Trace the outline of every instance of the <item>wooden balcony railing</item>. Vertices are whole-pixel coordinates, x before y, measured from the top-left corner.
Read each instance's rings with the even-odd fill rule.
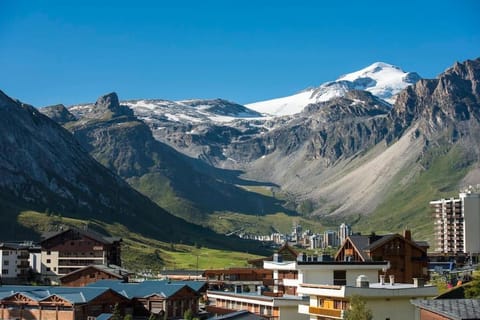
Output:
[[[334,317],[338,318],[342,318],[343,314],[343,310],[339,309],[333,309],[318,307],[314,307],[310,306],[309,309],[309,313],[312,314],[319,316]]]

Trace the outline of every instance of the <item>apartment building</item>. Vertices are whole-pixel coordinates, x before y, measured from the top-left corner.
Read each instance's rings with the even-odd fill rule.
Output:
[[[121,238],[103,236],[93,231],[87,230],[73,229],[71,228],[57,232],[44,234],[41,243],[41,272],[42,280],[57,283],[59,277],[91,265],[107,265],[112,264],[117,266],[121,266],[120,251]]]
[[[24,281],[28,278],[30,265],[29,262],[29,252],[28,247],[21,244],[15,243],[9,243],[5,242],[0,244],[0,261],[1,265],[0,276],[0,284],[10,283],[14,283]]]
[[[480,226],[480,194],[474,193],[460,193],[458,198],[454,198],[431,201],[430,204],[434,220],[435,234],[435,250],[437,253],[453,255],[462,254],[469,254],[476,255],[480,254],[480,238],[479,234]]]
[[[266,287],[258,287],[256,292],[228,292],[208,290],[207,295],[209,304],[206,310],[218,315],[241,310],[246,310],[271,320],[309,319],[310,313],[299,312],[301,306],[309,306],[309,296],[300,292],[301,287],[303,283],[334,284],[338,286],[352,283],[359,274],[364,274],[376,278],[379,270],[385,269],[388,265],[387,261],[364,262],[336,262],[324,257],[310,256],[301,253],[293,260],[284,260],[281,255],[275,254],[271,261],[264,260],[264,269],[273,271],[273,281]]]
[[[354,281],[348,276],[344,285],[336,285],[331,281],[327,282],[327,277],[321,282],[305,282],[300,284],[298,291],[301,294],[309,297],[307,304],[299,305],[298,313],[308,315],[310,320],[315,320],[320,319],[324,320],[343,319],[353,297],[360,297],[366,303],[366,307],[372,311],[373,319],[387,319],[392,320],[415,319],[415,308],[411,301],[430,298],[434,297],[437,293],[437,288],[433,286],[424,286],[421,281],[417,281],[413,284],[395,283],[393,274],[390,278],[389,282],[384,282],[383,276],[378,283],[376,277],[375,270],[371,270],[372,277],[366,276],[362,274],[357,275]],[[348,274],[353,275],[354,271],[350,269]],[[375,279],[373,283],[370,283],[370,279]]]

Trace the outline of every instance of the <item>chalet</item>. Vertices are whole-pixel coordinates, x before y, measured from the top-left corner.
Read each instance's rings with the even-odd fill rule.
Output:
[[[352,235],[348,237],[337,252],[335,256],[336,261],[368,262],[373,261],[388,261],[389,265],[387,269],[382,270],[378,275],[383,275],[388,278],[391,274],[395,277],[395,281],[405,283],[413,283],[413,278],[421,278],[426,279],[428,276],[428,263],[427,252],[428,244],[425,242],[416,242],[412,241],[410,231],[406,230],[403,236],[398,234],[378,235],[373,234],[368,236],[362,235]]]
[[[91,265],[107,265],[111,264],[121,266],[120,251],[121,238],[104,236],[90,230],[71,229],[67,229],[57,232],[43,234],[41,243],[41,274],[43,280],[48,281],[57,282],[59,277]]]
[[[74,271],[58,278],[62,286],[78,287],[82,287],[100,280],[120,280],[128,282],[129,275],[132,275],[129,271],[120,267],[113,265],[105,266],[107,265],[91,265]]]
[[[122,313],[129,312],[128,307],[130,300],[122,295],[110,289],[104,288],[79,288],[27,286],[0,286],[0,319],[26,319],[35,320],[46,319],[69,320],[86,320],[104,313],[112,312],[117,303]]]
[[[170,281],[166,280],[154,281],[145,281],[137,283],[127,283],[116,280],[102,280],[87,286],[93,288],[109,288],[124,295],[132,301],[133,313],[136,317],[147,317],[152,314],[169,319],[176,319],[182,317],[185,312],[189,310],[196,314],[199,310],[199,303],[200,293],[207,283],[200,281]]]

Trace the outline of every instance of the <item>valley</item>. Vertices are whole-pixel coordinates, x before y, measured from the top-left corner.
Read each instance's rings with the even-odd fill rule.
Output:
[[[410,228],[416,238],[432,241],[433,225],[430,220],[429,201],[441,197],[449,197],[468,185],[477,184],[480,149],[477,142],[480,135],[479,87],[480,63],[478,59],[456,64],[434,79],[422,79],[415,73],[408,73],[393,65],[378,63],[295,95],[244,106],[222,99],[169,101],[160,99],[121,101],[115,92],[101,96],[95,103],[70,106],[58,105],[36,109],[2,94],[1,106],[4,111],[2,177],[2,206],[5,220],[16,218],[17,236],[55,226],[53,215],[73,224],[87,221],[109,233],[126,235],[126,257],[141,254],[142,259],[158,266],[180,265],[180,251],[189,252],[198,246],[250,254],[268,254],[269,250],[252,240],[237,241],[239,233],[248,238],[278,232],[287,233],[295,224],[316,232],[337,228],[343,222],[351,224],[354,232],[400,232],[405,228]],[[30,211],[36,212],[34,220],[46,219],[43,226],[31,224],[28,218]],[[147,247],[162,248],[161,260]],[[26,156],[39,158],[39,162],[23,162]],[[185,248],[176,252],[169,243]],[[134,259],[126,258],[127,263],[134,264]]]

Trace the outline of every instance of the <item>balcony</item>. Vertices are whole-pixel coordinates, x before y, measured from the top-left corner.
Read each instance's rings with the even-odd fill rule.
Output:
[[[331,317],[341,319],[343,318],[343,310],[339,309],[334,309],[319,307],[315,307],[309,306],[308,311],[309,314],[322,317]]]

